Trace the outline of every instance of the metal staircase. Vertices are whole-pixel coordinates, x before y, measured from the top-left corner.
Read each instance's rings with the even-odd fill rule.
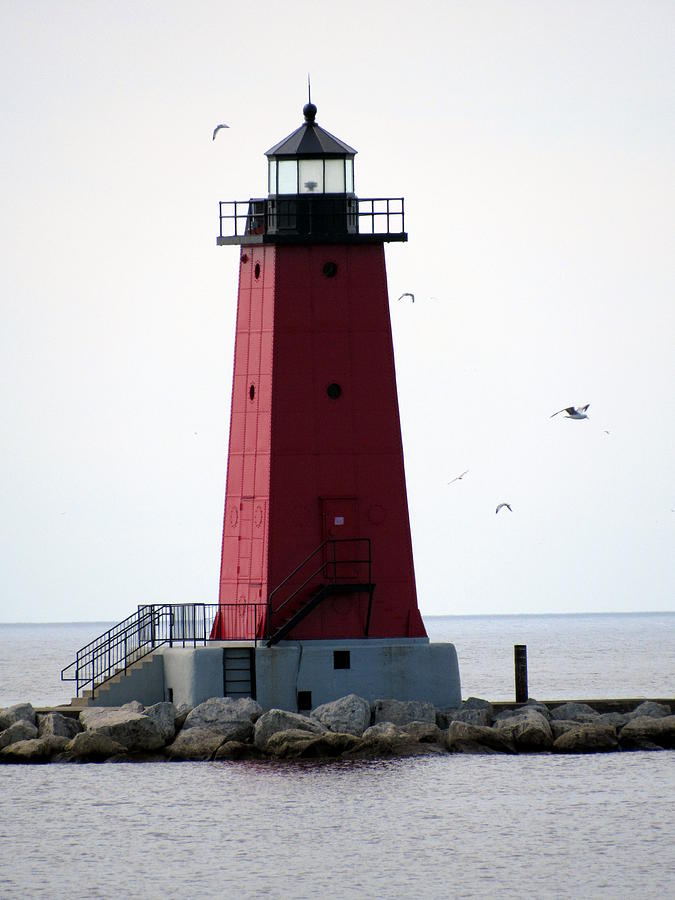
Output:
[[[232,630],[231,640],[257,640],[257,633],[264,614],[264,606],[257,604],[163,604],[139,606],[136,612],[95,639],[77,652],[75,661],[61,670],[61,681],[75,681],[77,697],[87,687],[86,696],[94,699],[97,689],[117,676],[122,676],[161,646],[197,647],[205,646],[210,639],[216,615],[241,623],[239,631]]]
[[[328,597],[368,595],[368,606],[363,636],[368,636],[375,585],[372,581],[371,539],[365,538],[348,539],[330,539],[323,542],[304,560],[268,595],[267,629],[268,639],[265,646],[271,647],[283,639],[307,616]],[[279,603],[278,597],[285,597]]]

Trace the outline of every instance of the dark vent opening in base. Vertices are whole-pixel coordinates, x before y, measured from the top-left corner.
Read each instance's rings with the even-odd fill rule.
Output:
[[[312,708],[312,691],[297,691],[297,703],[298,711],[310,711]]]

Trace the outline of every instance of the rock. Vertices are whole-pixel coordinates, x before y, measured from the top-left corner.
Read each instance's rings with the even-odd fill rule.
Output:
[[[213,759],[218,760],[264,759],[264,755],[253,745],[249,743],[240,741],[225,741],[216,751]]]
[[[143,713],[145,709],[144,705],[140,701],[132,700],[118,708],[132,712],[136,712]]]
[[[362,736],[365,740],[385,738],[386,739],[404,739],[406,735],[401,726],[396,725],[390,722],[382,722],[374,725],[365,730]]]
[[[373,720],[374,724],[385,722],[402,725],[417,721],[435,724],[436,720],[436,711],[434,705],[425,701],[403,701],[388,699],[374,700],[373,709]]]
[[[0,748],[4,748],[15,743],[38,738],[38,730],[35,725],[26,720],[17,720],[0,733]]]
[[[309,717],[300,714],[278,709],[271,709],[260,716],[255,723],[254,736],[254,744],[261,750],[265,750],[269,738],[277,732],[291,730],[300,730],[317,734],[328,731],[321,723]]]
[[[175,728],[176,732],[180,731],[189,713],[192,711],[193,707],[186,703],[182,703],[175,709]]]
[[[165,745],[174,739],[176,731],[175,724],[175,708],[173,703],[163,701],[145,708],[144,714],[153,721]]]
[[[492,718],[494,711],[492,704],[488,701],[484,699],[472,697],[470,697],[461,703],[461,710],[487,710]]]
[[[569,702],[553,708],[550,712],[551,719],[561,719],[575,721],[579,723],[596,721],[599,714],[588,704],[576,702]]]
[[[553,747],[554,751],[572,753],[584,753],[607,752],[618,750],[619,745],[615,728],[612,724],[594,723],[577,723],[554,740]]]
[[[404,726],[398,726],[389,722],[382,722],[368,728],[364,733],[360,742],[350,749],[343,752],[342,757],[349,759],[373,759],[394,757],[406,757],[446,753],[445,748],[438,744],[426,742],[421,743],[414,737],[403,730]],[[430,725],[434,723],[424,723]]]
[[[327,731],[317,735],[304,730],[296,729],[289,730],[276,732],[269,739],[266,746],[266,753],[277,758],[334,758],[361,745],[362,741],[357,735]]]
[[[0,731],[4,731],[17,721],[26,721],[33,725],[36,725],[36,716],[35,711],[30,703],[23,703],[14,705],[8,708],[0,709]]]
[[[78,718],[63,715],[59,713],[49,713],[42,715],[38,715],[38,728],[40,737],[53,736],[65,737],[70,739],[83,730]]]
[[[238,732],[234,731],[231,737],[227,737],[222,733],[210,728],[193,727],[181,730],[172,744],[165,748],[165,755],[172,760],[209,760],[226,740],[240,740]],[[251,722],[246,723],[236,723],[236,728],[252,730]]]
[[[491,711],[487,708],[460,708],[452,717],[449,721],[448,726],[453,721],[458,721],[476,725],[485,726],[489,727],[492,723],[493,717]]]
[[[0,759],[6,763],[41,763],[49,761],[54,753],[64,750],[69,740],[64,737],[49,736],[44,738],[37,738],[22,740],[7,746],[0,753]]]
[[[262,714],[262,707],[251,698],[214,697],[204,702],[195,707],[187,716],[183,725],[183,730],[193,728],[209,728],[216,731],[227,730],[231,722],[255,722]]]
[[[525,704],[528,708],[532,708],[536,710],[542,714],[547,720],[551,720],[551,714],[549,709],[547,705],[542,702],[540,702],[533,698],[529,698]]]
[[[432,743],[445,744],[445,736],[442,730],[435,724],[427,722],[413,722],[406,725],[400,726],[401,732],[411,738],[421,743]]]
[[[528,700],[527,704],[512,708],[508,708],[501,711],[494,717],[493,724],[495,724],[525,714],[533,710],[540,713],[547,721],[551,721],[551,713],[546,705],[533,701]]]
[[[447,747],[451,752],[466,753],[500,753],[511,754],[515,753],[514,744],[496,728],[471,724],[455,720],[449,726],[447,737]]]
[[[94,707],[81,710],[80,721],[87,731],[93,731],[109,736],[126,750],[146,752],[154,750],[164,746],[165,742],[154,721],[145,714],[122,707]]]
[[[105,733],[94,731],[84,731],[79,733],[67,743],[64,749],[69,759],[82,762],[91,761],[101,761],[113,755],[125,752],[125,747]]]
[[[450,722],[454,720],[455,714],[459,711],[459,707],[445,707],[436,709],[436,724],[441,729],[446,731],[449,726]]]
[[[632,711],[626,714],[626,719],[630,721],[636,718],[645,716],[652,718],[659,718],[666,717],[671,715],[671,710],[669,706],[665,704],[661,704],[655,701],[647,700],[642,703]]]
[[[618,729],[624,726],[628,720],[628,714],[621,713],[614,711],[610,712],[599,714],[595,723],[596,724],[609,724]]]
[[[353,693],[346,696],[320,706],[312,711],[311,716],[331,731],[361,736],[365,729],[369,727],[371,718],[371,711],[369,702]]]
[[[675,715],[656,718],[643,716],[631,720],[619,731],[619,741],[622,747],[628,749],[651,749],[650,745],[656,745],[663,748],[670,749],[675,748]]]
[[[553,742],[552,732],[548,720],[538,711],[529,707],[521,707],[517,715],[500,721],[495,727],[507,741],[513,743],[518,751],[539,751],[551,749]]]
[[[581,723],[569,720],[556,720],[554,719],[549,722],[551,729],[554,741],[563,734],[564,734],[571,729],[578,727]]]

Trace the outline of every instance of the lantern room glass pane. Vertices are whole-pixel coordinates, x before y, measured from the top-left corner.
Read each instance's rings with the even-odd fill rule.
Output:
[[[354,170],[353,166],[354,164],[353,159],[345,159],[346,179],[346,193],[354,193]]]
[[[323,160],[319,159],[303,159],[299,161],[299,177],[300,193],[322,193],[324,189],[323,182]]]
[[[276,160],[270,160],[269,163],[269,194],[277,194],[277,164]]]
[[[298,179],[297,160],[280,160],[278,163],[278,187],[277,192],[280,194],[294,194],[298,192]]]
[[[345,161],[342,159],[327,159],[325,162],[325,193],[345,193]]]

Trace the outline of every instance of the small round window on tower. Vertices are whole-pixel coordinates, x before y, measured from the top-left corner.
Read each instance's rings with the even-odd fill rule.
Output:
[[[256,280],[260,278],[261,269],[260,265],[257,261],[254,268],[254,276]]]
[[[325,277],[330,278],[334,277],[337,273],[338,266],[333,260],[325,262],[322,270]]]
[[[341,395],[342,391],[341,386],[336,383],[333,383],[328,386],[326,393],[327,392],[328,397],[334,400],[338,399]]]
[[[251,384],[249,390],[249,398],[251,401],[254,400],[255,396],[255,388],[254,384]]]

